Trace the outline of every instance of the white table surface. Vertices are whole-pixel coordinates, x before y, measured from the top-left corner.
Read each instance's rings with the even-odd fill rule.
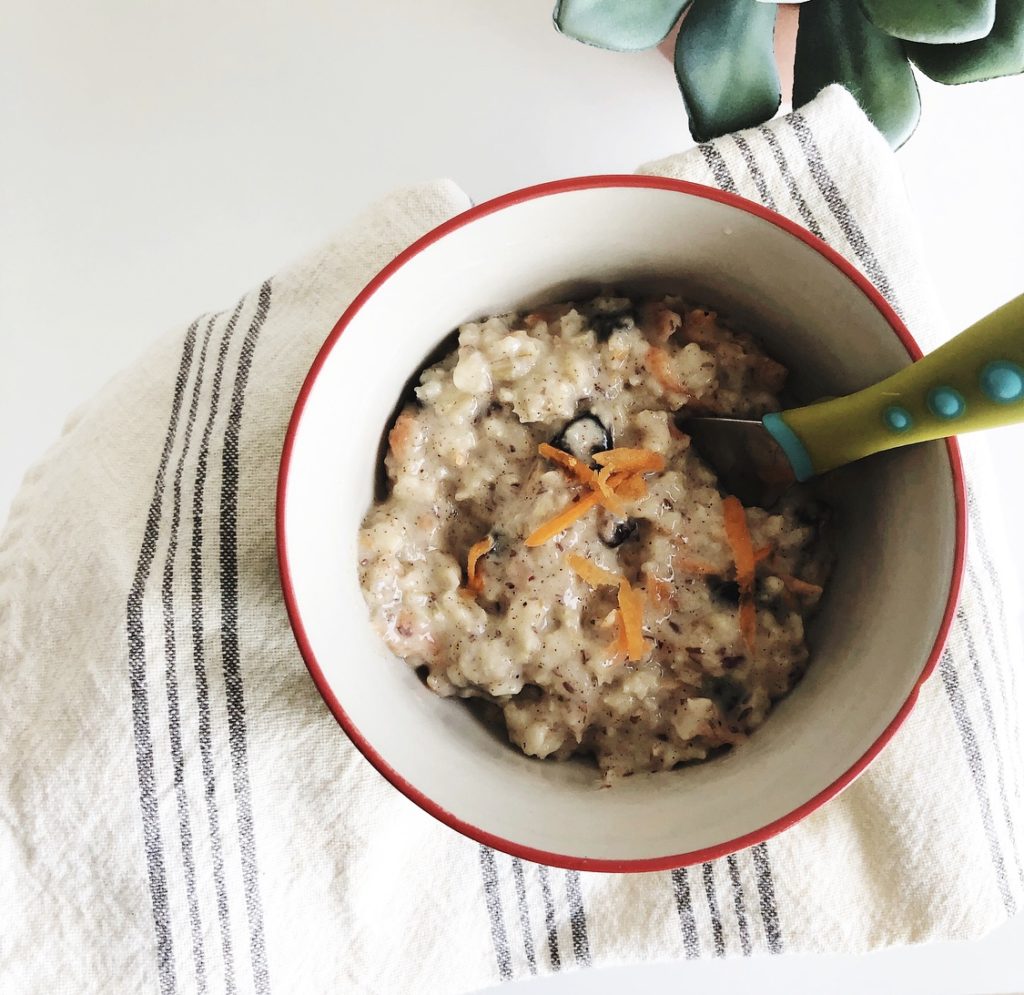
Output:
[[[0,1],[0,440],[0,517],[27,467],[55,437],[67,415],[162,332],[205,310],[219,308],[351,219],[367,202],[398,184],[451,175],[478,200],[530,183],[575,174],[624,170],[691,145],[669,64],[656,53],[615,56],[559,38],[549,23],[551,0],[280,0],[95,0],[87,5],[70,0]],[[1024,138],[1019,124],[1024,78],[945,89],[923,81],[925,112],[919,131],[899,156],[918,215],[931,271],[952,331],[1024,289]],[[509,995],[602,995],[634,987],[799,993],[1003,993],[1024,991],[1024,919],[1018,918],[979,942],[882,952],[862,957],[830,956],[640,966],[522,983]],[[1020,460],[1024,430],[1006,428],[988,438],[1010,475],[1007,495],[1024,489]],[[1013,540],[1024,559],[1019,529]]]

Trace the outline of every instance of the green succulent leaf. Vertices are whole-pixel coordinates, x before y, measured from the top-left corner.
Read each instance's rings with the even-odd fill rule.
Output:
[[[706,141],[732,131],[756,125],[772,117],[780,104],[781,88],[775,61],[773,44],[776,7],[758,0],[694,0],[680,31],[675,50],[675,72],[688,112],[691,135],[698,141]]]
[[[913,71],[907,60],[903,43],[883,32],[868,20],[857,0],[815,0],[801,8],[795,57],[793,104],[799,106],[814,98],[821,89],[833,82],[841,83],[852,93],[871,120],[895,149],[903,144],[914,131],[920,116],[920,99]]]
[[[999,0],[994,24],[988,36],[980,40],[959,45],[927,45],[911,44],[907,46],[908,53],[920,70],[932,79],[944,84],[958,84],[974,82],[1005,76],[1024,73],[1024,0]]]
[[[956,44],[984,38],[992,29],[996,12],[996,0],[861,0],[863,8],[874,25],[886,33],[905,40],[927,43],[945,43]]]
[[[650,48],[660,43],[668,34],[684,10],[689,6],[690,0],[558,0],[553,13],[554,26],[563,34],[590,45],[617,51],[635,51]]]

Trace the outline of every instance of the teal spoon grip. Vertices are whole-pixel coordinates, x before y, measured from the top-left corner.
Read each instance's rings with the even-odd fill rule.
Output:
[[[938,349],[881,382],[853,394],[766,416],[762,423],[784,450],[799,481],[887,449],[1024,421],[1024,294],[974,324]]]

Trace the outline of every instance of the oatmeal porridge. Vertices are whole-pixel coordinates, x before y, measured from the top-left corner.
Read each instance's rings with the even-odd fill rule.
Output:
[[[787,373],[749,334],[728,327],[715,313],[671,297],[643,300],[606,296],[465,323],[451,352],[422,373],[413,396],[390,429],[385,464],[389,493],[370,510],[360,531],[360,579],[374,624],[390,648],[419,671],[429,689],[443,696],[483,699],[501,714],[510,741],[531,757],[560,759],[589,755],[609,778],[673,768],[739,742],[764,721],[774,702],[791,690],[808,665],[805,621],[817,606],[828,571],[821,506],[795,488],[770,510],[746,506],[720,491],[714,475],[676,425],[677,412],[757,417],[777,408]]]

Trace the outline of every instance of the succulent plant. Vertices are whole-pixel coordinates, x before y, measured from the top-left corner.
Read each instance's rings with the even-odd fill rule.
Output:
[[[920,99],[912,64],[929,78],[945,84],[961,84],[1024,72],[1024,0],[805,0],[800,9],[793,77],[793,106],[807,102],[832,81],[845,85],[893,147],[901,146],[913,133],[920,115]],[[774,45],[777,5],[775,0],[558,0],[553,15],[557,30],[584,43],[618,51],[636,51],[659,45],[682,17],[674,55],[675,74],[687,109],[691,134],[699,142],[763,122],[775,115],[782,98]]]

